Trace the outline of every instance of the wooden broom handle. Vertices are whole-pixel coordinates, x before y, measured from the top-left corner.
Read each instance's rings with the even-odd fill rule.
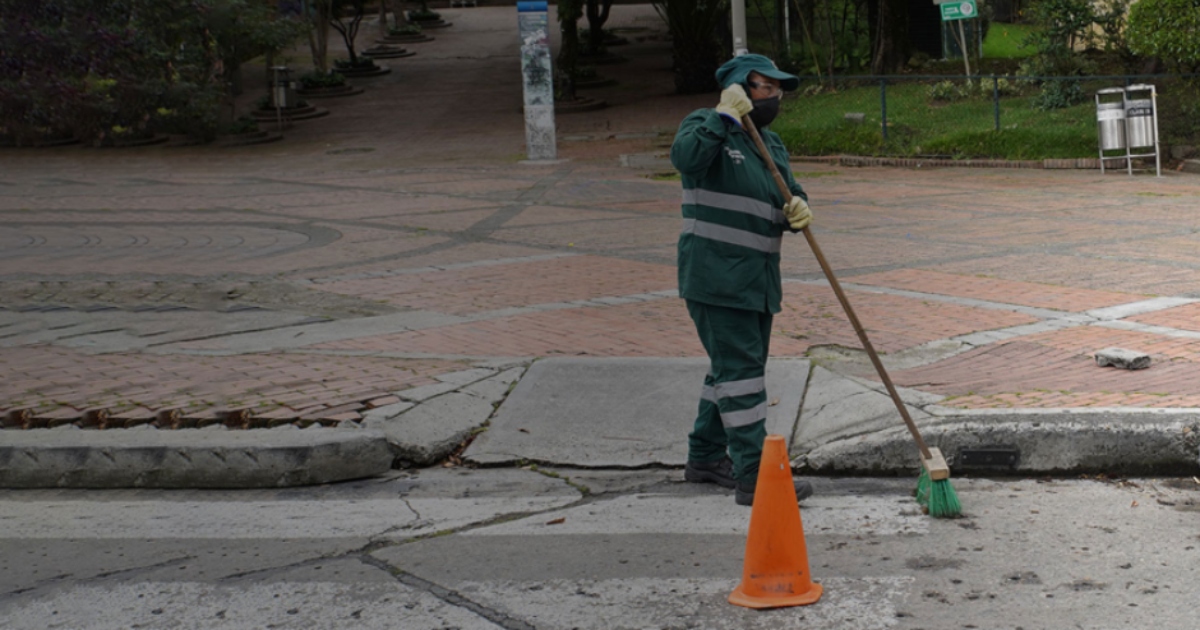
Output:
[[[814,255],[852,325],[857,335],[918,447],[923,458],[928,460],[932,457],[928,447],[916,427],[859,320],[810,229],[807,225],[802,231]],[[753,139],[761,156],[766,163],[785,201],[785,205],[793,196],[772,158],[752,120],[748,115],[742,118],[743,125]]]

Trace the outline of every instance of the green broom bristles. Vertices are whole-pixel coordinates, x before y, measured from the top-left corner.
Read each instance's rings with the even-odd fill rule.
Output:
[[[922,468],[914,494],[918,504],[927,510],[929,503],[931,481],[927,470]]]
[[[918,479],[916,491],[916,500],[930,516],[937,518],[955,518],[961,516],[962,512],[961,504],[953,487],[948,479],[935,481],[930,479],[927,471],[923,469]]]
[[[928,508],[930,515],[936,518],[955,518],[961,516],[962,512],[961,504],[949,479],[933,481]]]

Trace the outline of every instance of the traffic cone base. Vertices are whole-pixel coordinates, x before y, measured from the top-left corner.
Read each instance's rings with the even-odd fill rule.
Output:
[[[808,591],[803,593],[766,597],[758,597],[746,595],[741,584],[729,595],[728,600],[731,604],[756,609],[762,609],[809,605],[817,602],[823,593],[822,585],[808,581]],[[798,578],[795,582],[803,582],[804,580]]]
[[[784,438],[778,435],[769,435],[765,440],[750,519],[742,581],[727,599],[731,604],[758,609],[814,604],[822,595],[823,587],[812,582],[800,514]]]

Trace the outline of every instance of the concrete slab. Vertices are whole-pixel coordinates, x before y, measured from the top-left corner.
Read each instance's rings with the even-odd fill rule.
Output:
[[[500,404],[519,380],[526,368],[518,367],[509,369],[497,375],[472,384],[462,389],[461,392],[483,399],[495,405]]]
[[[800,419],[790,451],[791,457],[796,458],[824,444],[882,430],[903,426],[903,422],[890,396],[882,384],[840,375],[817,365],[813,370]],[[940,401],[943,397],[898,387],[898,392],[905,403],[911,417],[919,426],[930,416],[919,407]]]
[[[707,359],[562,358],[536,361],[498,410],[489,427],[465,452],[465,458],[479,463],[492,464],[526,460],[551,463],[567,463],[579,467],[668,465],[681,466],[686,462],[686,437],[694,420],[698,399],[708,364]],[[769,361],[767,370],[768,414],[768,431],[791,437],[805,389],[810,363],[806,360],[781,359]]]
[[[435,463],[451,453],[476,429],[484,425],[495,409],[489,401],[467,394],[453,392],[429,400],[402,414],[392,417],[371,416],[364,420],[364,426],[369,429],[377,429],[384,434],[396,459],[417,466],[427,466]]]
[[[420,402],[439,396],[458,389],[459,385],[454,383],[438,382],[393,392],[393,394],[409,401]]]
[[[495,624],[468,610],[451,605],[428,593],[397,583],[316,581],[228,585],[163,580],[158,582],[76,585],[61,589],[42,598],[24,598],[8,608],[6,626],[15,629],[44,628],[48,618],[56,619],[65,627],[90,628],[98,630],[138,627],[160,627],[164,617],[171,620],[171,626],[249,628],[353,627],[362,629],[413,628],[458,628],[462,630],[502,630],[503,626]],[[115,599],[131,604],[120,608],[107,605]]]
[[[435,380],[445,383],[453,384],[457,386],[464,386],[481,380],[489,377],[495,374],[495,370],[483,368],[474,368],[474,369],[458,371],[434,376]]]

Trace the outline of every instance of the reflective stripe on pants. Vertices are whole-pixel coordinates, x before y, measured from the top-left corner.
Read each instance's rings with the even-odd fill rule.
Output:
[[[727,454],[733,459],[735,476],[740,477],[756,472],[761,458],[762,444],[766,434],[765,424],[767,405],[765,386],[765,364],[768,356],[772,314],[710,305],[688,300],[687,307],[710,360],[710,368],[705,380],[695,424],[689,436],[689,460],[712,461]]]

